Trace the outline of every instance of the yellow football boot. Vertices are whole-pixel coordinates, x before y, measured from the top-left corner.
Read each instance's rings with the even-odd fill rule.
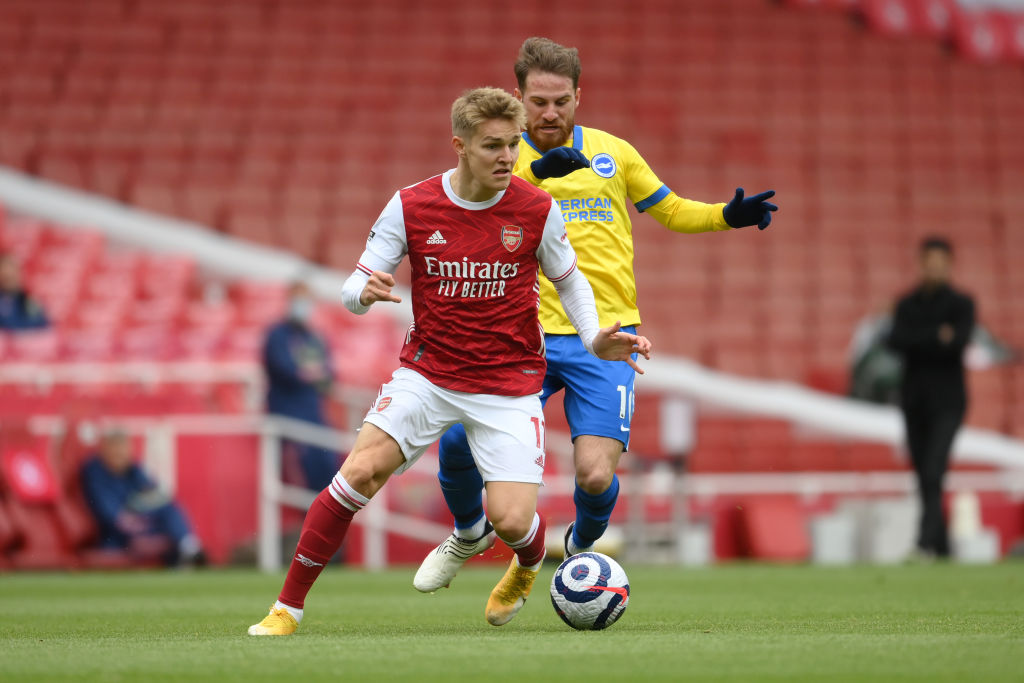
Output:
[[[260,622],[249,627],[248,634],[254,636],[280,636],[293,634],[298,629],[298,623],[285,608],[276,609],[272,606],[268,615]]]
[[[505,574],[493,590],[488,600],[485,613],[488,623],[495,626],[500,626],[509,622],[524,605],[539,571],[534,571],[521,567],[514,556]]]

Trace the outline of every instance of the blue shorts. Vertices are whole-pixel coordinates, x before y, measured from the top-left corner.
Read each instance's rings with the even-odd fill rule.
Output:
[[[542,403],[560,390],[565,389],[564,408],[573,441],[582,434],[612,438],[623,442],[623,451],[628,449],[631,420],[634,407],[635,371],[626,362],[600,360],[588,352],[577,335],[545,334],[547,367],[541,398]],[[635,326],[621,328],[626,332],[635,334]]]

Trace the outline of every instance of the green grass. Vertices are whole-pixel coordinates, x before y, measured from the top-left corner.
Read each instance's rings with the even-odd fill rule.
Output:
[[[281,577],[242,571],[172,573],[0,575],[0,604],[5,619],[0,640],[0,680],[195,681],[284,680],[297,683],[349,680],[479,681],[758,680],[1024,680],[1024,565],[1006,564],[992,567],[936,566],[825,569],[804,567],[732,566],[700,570],[628,567],[633,590],[629,608],[620,622],[604,632],[574,632],[563,625],[551,609],[546,593],[552,570],[547,566],[533,598],[514,621],[501,629],[488,626],[482,616],[487,594],[502,571],[498,566],[464,571],[450,589],[434,595],[420,595],[411,588],[412,568],[373,574],[330,568],[321,578],[307,602],[307,615],[297,636],[259,640],[245,635],[246,626],[261,618],[279,589]]]

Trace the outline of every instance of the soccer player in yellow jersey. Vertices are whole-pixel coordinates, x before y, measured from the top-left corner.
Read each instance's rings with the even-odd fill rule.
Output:
[[[514,173],[549,192],[560,208],[581,269],[592,284],[602,327],[619,323],[631,334],[640,322],[633,269],[633,240],[627,202],[673,231],[687,233],[719,231],[754,225],[766,229],[777,206],[767,202],[775,193],[770,191],[744,199],[742,187],[729,203],[708,204],[679,197],[664,185],[632,145],[606,132],[575,125],[575,112],[580,100],[579,76],[581,69],[577,51],[540,37],[525,40],[514,68],[518,84],[515,95],[525,102],[527,125]],[[574,446],[576,519],[565,532],[565,556],[589,550],[605,530],[619,492],[616,467],[629,442],[635,373],[627,363],[600,361],[587,352],[562,309],[552,284],[541,275],[540,321],[545,331],[547,369],[541,401],[564,388],[564,404]],[[417,589],[428,593],[448,584],[466,559],[488,549],[495,538],[482,506],[482,481],[473,463],[464,429],[457,424],[441,438],[439,479],[448,506],[455,518],[456,531],[423,561],[413,581]]]

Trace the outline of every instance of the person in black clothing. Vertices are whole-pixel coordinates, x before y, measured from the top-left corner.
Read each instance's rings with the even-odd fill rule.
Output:
[[[908,445],[916,475],[923,509],[918,540],[918,553],[924,557],[949,556],[949,544],[942,504],[943,480],[948,467],[951,446],[964,417],[967,405],[963,356],[974,326],[975,308],[971,297],[950,287],[952,247],[945,239],[934,237],[923,241],[920,250],[921,281],[918,286],[898,301],[888,342],[890,347],[903,356],[904,372],[901,387],[901,406],[903,411]]]

